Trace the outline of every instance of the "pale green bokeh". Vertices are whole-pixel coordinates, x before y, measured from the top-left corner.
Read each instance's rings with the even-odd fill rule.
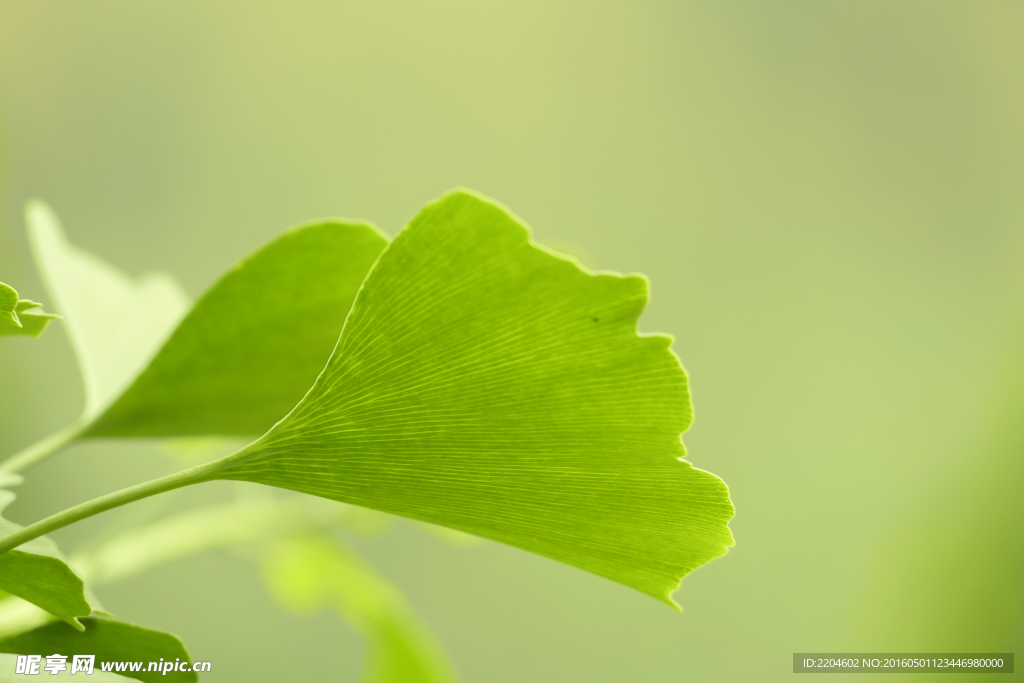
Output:
[[[450,663],[430,633],[415,617],[399,591],[343,546],[327,538],[303,537],[270,543],[263,553],[261,567],[269,588],[283,605],[298,615],[307,615],[329,607],[334,609],[366,639],[367,651],[361,683],[455,683],[457,679]]]
[[[499,197],[534,227],[539,242],[577,246],[594,267],[647,274],[653,297],[638,329],[671,333],[692,380],[696,420],[686,442],[695,462],[726,479],[737,506],[735,550],[685,581],[681,615],[614,583],[494,543],[458,549],[402,524],[382,537],[353,540],[360,553],[399,587],[445,647],[465,681],[788,680],[793,651],[1004,645],[998,597],[983,597],[990,619],[977,640],[953,615],[970,609],[980,581],[995,584],[1010,570],[978,562],[969,581],[945,581],[923,529],[942,521],[945,495],[978,508],[964,519],[995,520],[990,539],[1018,533],[1020,512],[1006,493],[1019,452],[997,412],[1017,378],[1006,370],[1024,348],[1024,206],[1019,159],[1024,158],[1024,10],[1013,2],[723,3],[357,3],[101,2],[8,2],[0,10],[0,270],[25,298],[46,302],[24,242],[21,209],[28,197],[44,197],[62,214],[74,241],[134,274],[156,269],[173,273],[196,297],[232,262],[289,226],[331,214],[363,218],[394,234],[424,202],[459,184]],[[180,634],[197,658],[216,663],[205,681],[358,679],[360,639],[329,615],[292,619],[268,600],[252,565],[210,553],[103,588],[104,605],[124,618]],[[83,403],[77,372],[59,323],[38,340],[8,339],[0,350],[0,444],[5,455],[72,421]],[[175,468],[150,449],[99,444],[79,448],[35,469],[10,513],[19,523]],[[886,623],[894,605],[923,605],[937,594],[930,586],[945,586],[951,612],[908,609]],[[102,521],[57,535],[68,550]]]

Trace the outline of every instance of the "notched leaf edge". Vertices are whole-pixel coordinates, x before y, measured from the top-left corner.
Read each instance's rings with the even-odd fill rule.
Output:
[[[720,486],[728,509],[728,518],[725,523],[726,542],[712,544],[715,550],[713,555],[699,565],[682,573],[674,587],[657,598],[679,612],[684,611],[672,596],[681,589],[683,580],[694,571],[727,554],[730,548],[735,547],[735,538],[729,525],[735,516],[735,508],[728,485],[720,476],[698,467],[685,457],[687,452],[683,436],[693,424],[693,409],[689,374],[673,347],[676,338],[672,334],[657,332],[641,332],[638,328],[640,319],[650,299],[651,280],[643,273],[623,273],[618,271],[601,269],[597,270],[589,268],[574,256],[560,252],[535,240],[530,224],[503,203],[464,186],[459,186],[424,206],[421,212],[432,205],[440,204],[452,197],[464,195],[493,206],[504,212],[525,230],[529,246],[548,255],[571,264],[584,274],[595,278],[610,277],[626,282],[632,281],[642,286],[631,319],[633,336],[638,339],[647,339],[661,343],[665,352],[669,353],[682,374],[687,396],[686,423],[680,432],[679,439],[683,455],[676,458],[683,466],[707,476],[711,482]],[[593,321],[599,323],[600,317]]]

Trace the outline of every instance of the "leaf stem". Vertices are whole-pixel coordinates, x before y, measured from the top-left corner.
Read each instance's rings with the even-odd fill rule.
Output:
[[[105,511],[154,495],[186,486],[212,480],[220,462],[214,461],[96,498],[64,510],[0,539],[0,555],[22,544],[60,528]]]
[[[78,420],[70,425],[34,443],[15,454],[0,464],[0,473],[13,473],[18,472],[42,460],[59,451],[76,438],[86,427],[89,423],[85,420]]]

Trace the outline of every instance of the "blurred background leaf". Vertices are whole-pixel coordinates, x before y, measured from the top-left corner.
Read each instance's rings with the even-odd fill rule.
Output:
[[[38,273],[55,305],[64,317],[68,336],[78,359],[85,395],[84,419],[94,417],[119,395],[148,361],[188,309],[189,301],[178,282],[165,273],[153,272],[134,280],[96,255],[69,242],[56,215],[49,206],[37,199],[26,204],[25,219]]]
[[[454,683],[457,679],[446,657],[427,629],[418,622],[399,591],[349,550],[332,538],[308,537],[287,539],[269,543],[261,566],[270,591],[287,608],[302,615],[332,607],[366,638],[368,651],[361,683]]]
[[[945,650],[1024,652],[1024,532],[1024,498],[1019,494],[1024,488],[1024,365],[1024,351],[1006,362],[1013,382],[1006,393],[988,400],[991,428],[976,446],[977,458],[955,465],[952,480],[932,492],[932,501],[894,520],[887,539],[874,552],[874,587],[861,618],[865,636],[880,647],[883,643],[907,652],[927,647]],[[982,681],[984,673],[973,676]]]
[[[882,576],[897,564],[932,570],[893,547],[936,520],[945,495],[989,513],[1002,508],[1009,539],[1017,522],[1003,485],[963,484],[1013,467],[998,409],[1014,384],[1024,286],[1024,40],[1024,6],[1013,2],[667,2],[333,2],[310,0],[284,4],[100,0],[82,6],[43,0],[0,5],[0,270],[24,298],[48,302],[32,268],[20,210],[29,197],[46,197],[74,229],[75,241],[132,274],[158,269],[172,273],[197,297],[227,266],[288,226],[331,214],[370,220],[393,235],[423,203],[456,185],[470,186],[515,208],[543,243],[577,245],[591,267],[648,274],[653,295],[639,328],[672,333],[691,377],[696,419],[686,441],[695,462],[726,479],[739,511],[731,526],[743,543],[706,571],[693,572],[676,598],[687,607],[681,616],[608,581],[493,543],[460,549],[399,523],[381,537],[345,539],[399,589],[449,652],[465,681],[788,681],[792,652],[888,645],[881,601],[906,580]],[[105,606],[123,618],[181,635],[198,659],[215,662],[206,681],[359,679],[362,641],[331,613],[293,617],[266,596],[258,570],[230,554],[210,551],[101,587]],[[5,455],[73,421],[83,400],[74,360],[62,333],[26,343],[10,338],[0,355],[0,447]],[[175,468],[153,446],[96,443],[39,465],[8,512],[18,523]],[[212,484],[153,505],[217,504],[234,495],[231,486]],[[900,617],[920,643],[944,647],[934,611]],[[109,520],[101,518],[54,535],[69,552]],[[949,583],[945,599],[970,606],[974,587]],[[976,578],[1007,576],[978,558]],[[148,503],[109,516],[150,514]],[[307,652],[332,652],[325,664]]]

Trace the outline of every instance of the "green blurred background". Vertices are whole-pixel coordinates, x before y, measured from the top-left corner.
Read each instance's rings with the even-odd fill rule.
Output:
[[[465,682],[788,680],[793,651],[1024,651],[1024,181],[1024,5],[1018,2],[448,2],[8,1],[0,4],[0,278],[31,298],[46,300],[31,266],[20,213],[26,199],[37,195],[55,206],[73,240],[130,272],[167,269],[195,296],[239,256],[292,224],[327,215],[369,219],[393,235],[423,203],[460,184],[500,199],[533,225],[537,238],[598,268],[648,274],[654,295],[640,329],[672,333],[694,387],[696,423],[686,438],[692,462],[724,477],[736,502],[735,550],[687,578],[676,596],[683,614],[611,582],[496,544],[457,548],[400,521],[382,535],[353,538],[359,552],[401,588],[449,651]],[[229,553],[205,553],[106,588],[100,596],[119,617],[181,634],[197,659],[214,662],[208,681],[355,680],[362,655],[361,640],[331,613],[304,619],[287,614],[269,598],[253,565]],[[39,341],[9,339],[0,355],[0,451],[8,454],[72,420],[83,398],[72,354],[58,324]],[[99,444],[72,449],[33,471],[10,515],[20,523],[175,467],[152,446]],[[122,515],[144,514],[143,503],[57,533],[67,548]],[[229,494],[225,486],[211,485],[183,495],[206,500]]]

